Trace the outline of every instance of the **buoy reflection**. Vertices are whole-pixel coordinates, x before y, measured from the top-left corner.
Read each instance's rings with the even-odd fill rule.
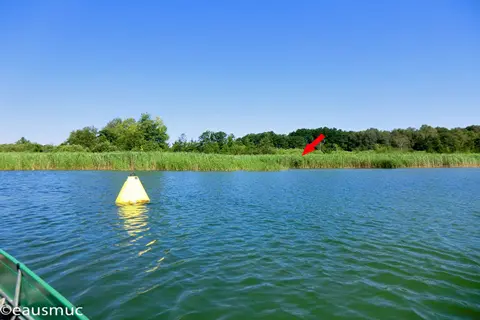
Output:
[[[118,206],[118,213],[123,222],[123,226],[126,231],[130,236],[135,237],[134,241],[135,241],[142,237],[140,234],[149,230],[148,223],[148,206],[144,205],[129,205],[125,206]]]

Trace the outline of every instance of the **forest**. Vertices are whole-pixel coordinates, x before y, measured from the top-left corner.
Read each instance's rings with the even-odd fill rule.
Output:
[[[166,126],[159,116],[154,118],[149,114],[144,112],[138,120],[131,118],[123,119],[117,118],[110,121],[101,129],[90,126],[72,131],[66,140],[59,145],[44,145],[33,142],[23,137],[13,144],[0,144],[0,152],[90,152],[94,153],[124,151],[163,151],[243,155],[284,153],[291,149],[303,149],[307,143],[311,142],[322,132],[326,137],[318,148],[320,153],[330,153],[334,151],[363,151],[372,150],[378,152],[399,152],[422,151],[430,153],[480,153],[480,125],[471,125],[464,128],[448,128],[423,125],[419,128],[394,129],[389,131],[372,128],[361,131],[348,131],[336,128],[322,127],[311,129],[301,128],[287,134],[281,134],[270,131],[261,133],[251,133],[239,138],[224,132],[205,131],[196,139],[188,139],[183,133],[177,140],[170,144]]]

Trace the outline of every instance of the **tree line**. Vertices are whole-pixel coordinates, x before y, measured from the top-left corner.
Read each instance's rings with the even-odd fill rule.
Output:
[[[109,122],[100,130],[92,126],[72,131],[66,141],[57,146],[51,145],[43,145],[29,141],[23,137],[14,144],[6,144],[0,145],[0,152],[103,152],[126,151],[161,151],[215,153],[236,154],[272,154],[287,149],[303,149],[307,143],[311,143],[321,132],[327,137],[317,149],[327,153],[334,151],[357,151],[374,150],[378,152],[399,151],[424,151],[432,153],[452,153],[457,152],[480,153],[480,125],[474,125],[452,129],[423,125],[419,128],[396,129],[389,131],[372,128],[360,131],[347,131],[335,128],[324,127],[313,129],[301,129],[285,134],[278,134],[273,132],[253,133],[240,137],[222,132],[205,131],[198,138],[189,140],[183,133],[172,145],[168,144],[169,137],[167,133],[167,127],[159,117],[153,119],[150,114],[145,113],[137,120],[130,118],[124,119],[116,118]]]

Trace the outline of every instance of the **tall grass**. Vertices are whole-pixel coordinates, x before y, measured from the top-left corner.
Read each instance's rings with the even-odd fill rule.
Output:
[[[337,168],[402,168],[411,167],[420,168],[449,167],[480,167],[480,154],[431,154],[419,152],[405,153],[386,153],[364,152],[353,153],[347,152],[336,152],[328,154],[314,153],[303,157],[299,154],[247,155],[233,155],[190,153],[148,152],[76,153],[13,153],[0,153],[0,170],[169,170],[182,171],[186,170],[201,171],[232,171],[236,170],[267,171],[290,169]]]

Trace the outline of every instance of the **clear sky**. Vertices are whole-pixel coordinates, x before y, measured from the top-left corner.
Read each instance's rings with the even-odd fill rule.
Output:
[[[173,141],[183,132],[190,138],[196,138],[205,130],[220,130],[240,136],[252,132],[274,131],[285,134],[298,128],[334,127],[351,130],[371,128],[389,129],[427,124],[435,126],[454,127],[480,123],[480,0],[378,0],[284,1],[280,0],[184,1],[86,1],[82,0],[34,1],[0,1],[0,143],[14,142],[23,136],[32,141],[57,144],[65,140],[71,130],[91,125],[101,127],[115,117],[139,117],[143,111],[163,118]]]

